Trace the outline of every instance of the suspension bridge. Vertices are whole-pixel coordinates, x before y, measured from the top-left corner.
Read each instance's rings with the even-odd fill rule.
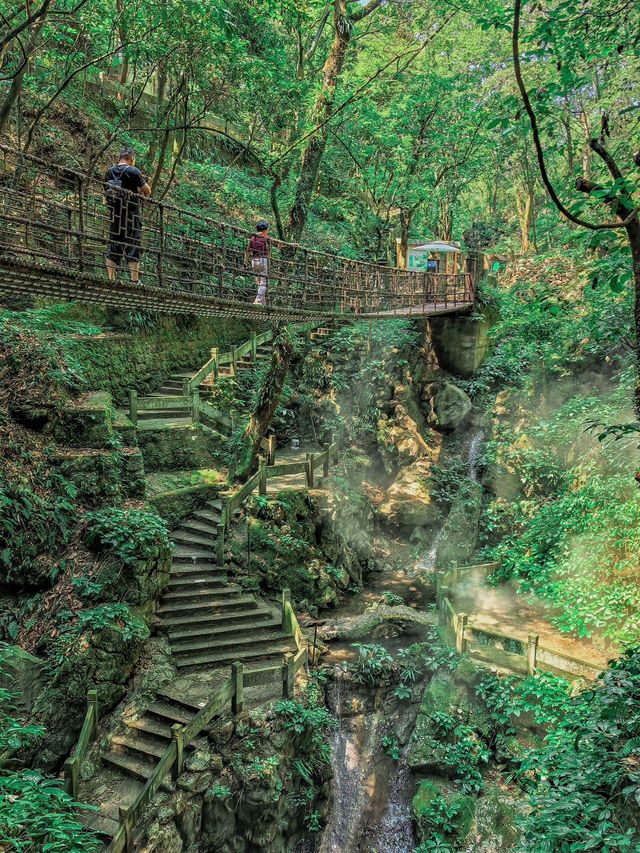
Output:
[[[126,269],[111,281],[104,266],[112,228],[113,205],[106,204],[104,182],[90,175],[0,146],[0,292],[11,296],[40,297],[96,303],[124,309],[270,320],[306,321],[331,317],[357,319],[434,316],[469,309],[475,300],[475,280],[471,272],[446,273],[413,271],[367,263],[273,239],[268,274],[268,304],[253,305],[256,289],[255,273],[244,261],[250,233],[241,228],[155,200],[136,195],[134,205],[141,207],[141,282],[130,283]]]

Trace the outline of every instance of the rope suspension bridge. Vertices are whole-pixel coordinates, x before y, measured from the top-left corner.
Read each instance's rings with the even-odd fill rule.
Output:
[[[475,298],[475,283],[470,272],[447,273],[412,271],[363,262],[272,239],[268,276],[268,304],[254,305],[256,273],[244,263],[249,231],[152,199],[148,199],[120,190],[123,205],[132,204],[141,209],[142,233],[141,283],[109,279],[104,263],[113,229],[113,205],[106,204],[104,182],[94,177],[0,146],[0,294],[73,300],[127,309],[214,316],[301,321],[334,317],[349,319],[434,316],[471,308]]]

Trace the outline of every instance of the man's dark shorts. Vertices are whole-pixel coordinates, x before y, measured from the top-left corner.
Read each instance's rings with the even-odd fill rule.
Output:
[[[136,262],[140,260],[141,250],[141,223],[140,206],[136,204],[131,204],[124,201],[117,201],[109,204],[110,223],[109,248],[106,257],[118,265],[123,257],[129,262]]]

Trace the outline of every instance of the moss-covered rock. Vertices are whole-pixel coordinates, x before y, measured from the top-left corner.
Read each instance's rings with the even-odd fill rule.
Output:
[[[454,674],[441,670],[433,678],[426,687],[410,743],[407,759],[409,766],[413,769],[449,777],[454,777],[458,769],[451,762],[447,743],[455,741],[455,729],[460,726],[470,729],[469,736],[477,738],[479,750],[491,737],[493,726],[490,714],[471,688]],[[450,726],[445,722],[443,727],[443,720],[450,720]]]
[[[43,745],[33,757],[35,764],[44,769],[51,769],[69,752],[76,740],[86,712],[87,691],[94,687],[98,692],[98,700],[104,711],[112,707],[124,696],[126,683],[149,635],[147,625],[124,605],[108,604],[81,612],[70,622],[43,640],[42,647],[55,673],[36,700],[32,713],[35,722],[45,727],[46,733]]]
[[[137,434],[138,445],[143,453],[145,469],[150,472],[218,468],[227,456],[227,439],[203,424],[175,423],[168,422],[163,428],[151,429],[139,427]]]
[[[362,500],[343,500],[339,491],[334,492],[331,500],[322,504],[312,495],[303,490],[282,490],[274,499],[254,498],[249,507],[251,555],[248,571],[266,593],[289,588],[298,607],[314,610],[334,606],[348,587],[361,585],[370,560],[371,550],[365,525],[371,514],[369,506]],[[246,554],[246,534],[239,536],[233,545],[239,560]]]
[[[432,779],[424,779],[420,783],[412,802],[411,807],[419,841],[429,841],[436,833],[462,843],[468,836],[473,824],[476,810],[476,798],[453,790],[439,781]],[[443,829],[443,812],[449,816],[446,830]]]
[[[116,442],[114,427],[114,411],[111,396],[108,392],[87,392],[76,399],[67,401],[60,411],[53,427],[54,437],[62,444],[70,447],[103,449],[113,447]]]
[[[172,559],[172,548],[165,523],[155,514],[139,510],[124,510],[112,508],[100,510],[87,516],[87,525],[84,535],[84,542],[90,550],[102,557],[104,567],[97,579],[103,587],[101,595],[104,600],[115,599],[137,605],[150,605],[159,598],[168,581]]]
[[[469,560],[475,552],[477,543],[482,500],[482,488],[479,483],[468,480],[461,485],[453,501],[450,512],[444,525],[437,549],[436,565],[440,568],[445,568],[455,563],[463,564]]]
[[[428,415],[428,424],[441,432],[451,432],[463,425],[471,413],[473,405],[466,393],[460,388],[452,383],[440,380],[425,387],[424,394],[430,405],[430,411]]]
[[[427,459],[420,459],[401,470],[394,483],[388,488],[384,500],[378,508],[378,514],[381,519],[392,525],[406,528],[427,527],[436,525],[441,518],[441,512],[431,494],[429,480],[431,469],[431,462]]]
[[[519,792],[505,785],[493,784],[486,784],[477,801],[475,816],[466,840],[473,845],[474,853],[508,853],[518,848],[518,823],[527,812],[527,801]]]

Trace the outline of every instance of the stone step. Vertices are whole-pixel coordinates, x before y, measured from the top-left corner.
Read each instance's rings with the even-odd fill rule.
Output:
[[[140,431],[150,432],[153,431],[164,431],[169,429],[173,430],[180,429],[188,429],[192,424],[192,419],[190,416],[186,417],[180,417],[176,418],[169,416],[166,417],[159,413],[153,419],[147,420],[139,420],[136,428]]]
[[[187,420],[191,419],[191,413],[189,409],[179,408],[172,409],[170,408],[162,409],[146,409],[138,412],[138,421],[152,421],[161,419],[164,420],[168,419],[175,420]]]
[[[146,782],[151,775],[157,762],[148,761],[139,756],[133,756],[126,753],[121,753],[110,751],[102,754],[102,761],[110,765],[115,767],[136,779],[142,782]]]
[[[207,520],[206,521],[198,518],[190,518],[189,520],[182,522],[178,530],[183,530],[197,534],[204,534],[207,536],[216,538],[217,532],[217,523]],[[218,515],[218,519],[222,518]]]
[[[146,715],[150,715],[159,719],[170,726],[175,723],[188,724],[196,713],[195,709],[188,709],[168,701],[164,701],[159,699],[147,706]]]
[[[215,577],[227,574],[215,563],[210,562],[192,563],[191,561],[185,562],[178,562],[174,559],[169,580],[170,584],[172,578],[182,578],[206,576]]]
[[[190,531],[179,528],[170,533],[170,538],[174,543],[184,545],[188,547],[193,546],[211,549],[210,554],[215,553],[215,536],[206,536],[202,534],[199,535]]]
[[[169,618],[175,618],[180,616],[213,615],[220,614],[230,609],[240,610],[238,609],[250,610],[256,607],[256,599],[248,595],[242,595],[238,592],[233,592],[223,589],[219,597],[208,596],[204,601],[176,600],[170,601],[160,607],[157,612],[162,619]]]
[[[80,824],[94,832],[100,839],[109,843],[116,834],[119,828],[119,821],[102,813],[80,811],[74,815]]]
[[[221,570],[217,573],[202,573],[194,577],[190,575],[185,576],[170,577],[167,588],[168,591],[176,591],[180,590],[191,589],[196,593],[201,589],[209,587],[209,586],[218,588],[228,586],[229,582],[226,571]]]
[[[155,738],[157,743],[165,742],[171,739],[171,726],[169,722],[164,723],[152,717],[144,716],[137,720],[127,724],[133,730],[143,732],[149,737]]]
[[[261,629],[256,629],[253,635],[246,636],[231,634],[219,637],[217,633],[207,635],[199,640],[175,640],[172,635],[171,640],[172,653],[178,656],[199,651],[205,653],[210,651],[217,653],[229,652],[235,649],[241,650],[250,649],[258,650],[266,643],[288,642],[292,638],[279,631],[274,631],[268,627]]]
[[[172,637],[174,631],[181,632],[188,628],[193,629],[199,628],[203,630],[213,626],[218,627],[245,624],[264,617],[271,616],[271,612],[262,605],[258,605],[254,597],[248,597],[251,602],[250,606],[243,606],[233,610],[225,610],[218,613],[200,614],[173,616],[167,616],[162,619],[162,627]],[[237,604],[237,599],[232,603]]]
[[[206,633],[206,637],[222,637],[232,635],[237,636],[263,629],[272,629],[281,627],[282,621],[280,617],[272,617],[269,610],[260,615],[262,619],[256,618],[255,610],[251,614],[253,618],[250,621],[220,625],[217,621],[212,623],[210,633]],[[195,626],[189,621],[184,623],[184,628],[174,627],[168,632],[171,643],[180,643],[184,641],[196,640],[206,632],[206,628]]]
[[[198,586],[184,587],[176,589],[172,588],[164,594],[162,600],[163,608],[166,604],[181,603],[186,601],[195,600],[200,603],[209,602],[215,603],[230,595],[234,595],[241,591],[239,587],[229,584],[217,586],[208,584],[205,586]]]
[[[175,549],[173,555],[173,563],[177,562],[182,563],[186,562],[215,564],[215,549],[211,548],[205,549],[201,546],[195,547],[191,547],[184,544],[179,544]]]
[[[200,654],[196,654],[180,657],[176,660],[176,664],[180,670],[207,666],[221,666],[228,665],[236,661],[249,661],[272,657],[276,658],[288,652],[296,652],[295,641],[260,645],[257,649],[245,650],[235,650],[231,648],[228,652]]]
[[[166,745],[159,744],[148,738],[143,735],[122,736],[118,735],[113,737],[111,742],[112,746],[119,747],[124,753],[129,752],[149,760],[159,760],[162,756],[166,749]]]

